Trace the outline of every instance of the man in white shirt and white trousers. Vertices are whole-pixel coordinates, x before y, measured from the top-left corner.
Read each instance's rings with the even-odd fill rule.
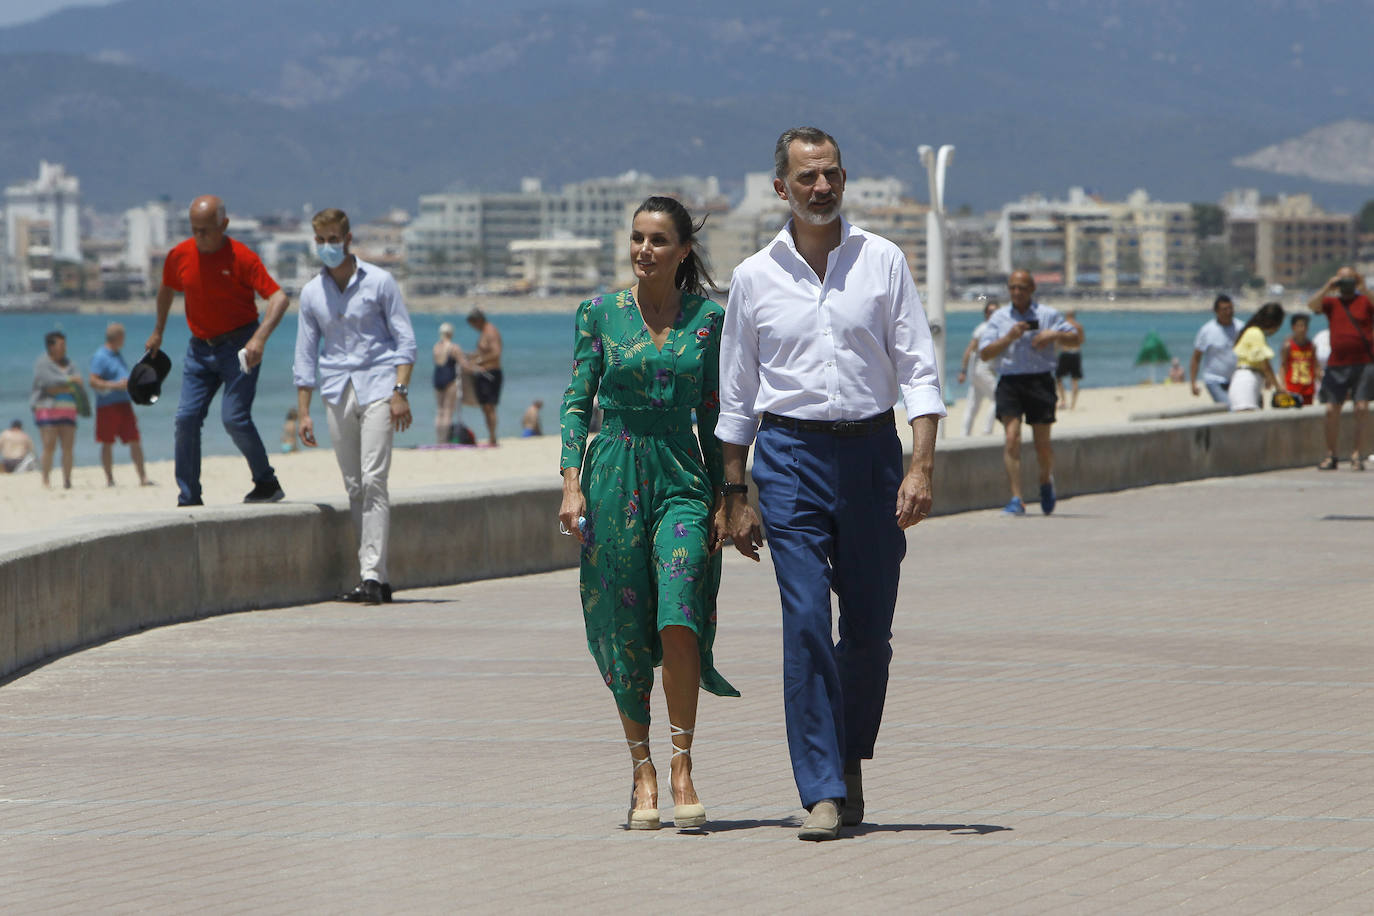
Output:
[[[350,222],[342,209],[322,209],[313,219],[316,251],[324,266],[301,292],[293,375],[298,391],[298,436],[308,448],[316,445],[309,408],[317,377],[325,405],[332,443],[349,498],[352,517],[359,536],[360,583],[342,599],[372,605],[392,600],[388,571],[389,509],[388,481],[394,431],[404,431],[413,421],[408,401],[408,385],[416,358],[417,346],[411,322],[398,286],[390,273],[351,254]]]
[[[757,560],[763,532],[746,496],[745,469],[750,444],[756,441],[754,476],[783,609],[785,714],[791,761],[802,804],[809,810],[798,838],[823,841],[862,821],[864,808],[860,761],[872,758],[888,682],[891,630],[907,528],[925,518],[931,508],[934,441],[937,423],[945,414],[929,327],[904,256],[897,246],[840,218],[845,176],[835,138],[813,127],[784,131],[775,148],[776,192],[792,209],[792,219],[772,242],[737,268],[732,279],[720,356],[720,417],[715,431],[725,448],[725,494],[729,532],[738,551]],[[905,474],[892,408],[900,396],[913,429],[913,455]],[[839,644],[831,638],[831,590],[839,600]]]

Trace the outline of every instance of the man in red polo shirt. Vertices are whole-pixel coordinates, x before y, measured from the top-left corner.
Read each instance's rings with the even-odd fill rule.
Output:
[[[266,341],[285,313],[288,299],[253,251],[225,234],[228,222],[223,201],[212,195],[198,196],[189,209],[192,238],[180,243],[168,253],[158,294],[156,327],[147,342],[148,349],[159,349],[175,292],[184,294],[186,318],[192,335],[183,366],[182,389],[175,419],[175,474],[179,488],[178,506],[203,505],[200,479],[201,429],[214,395],[224,385],[221,409],[223,425],[250,466],[254,485],[244,502],[276,502],[284,497],[250,413]],[[269,300],[265,316],[259,321],[255,295]]]
[[[1365,440],[1369,403],[1374,394],[1374,306],[1369,297],[1364,280],[1352,267],[1343,266],[1308,303],[1311,311],[1325,314],[1328,320],[1331,352],[1322,378],[1318,398],[1326,405],[1325,432],[1327,455],[1318,467],[1323,470],[1336,469],[1341,408],[1348,397],[1354,400],[1355,437],[1351,463],[1352,470],[1364,470]]]

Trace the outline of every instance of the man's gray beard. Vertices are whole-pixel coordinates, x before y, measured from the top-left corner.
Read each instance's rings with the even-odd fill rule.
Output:
[[[835,201],[826,211],[818,213],[809,209],[806,205],[801,203],[794,198],[790,198],[788,202],[791,210],[795,218],[810,225],[817,226],[824,226],[829,224],[839,217],[839,201]]]

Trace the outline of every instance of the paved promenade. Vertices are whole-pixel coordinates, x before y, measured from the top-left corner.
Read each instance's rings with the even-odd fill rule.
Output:
[[[703,833],[622,831],[631,769],[611,702],[583,645],[574,571],[402,593],[395,605],[366,610],[334,603],[229,616],[147,632],[67,657],[0,686],[0,912],[588,912],[1371,913],[1374,898],[1374,474],[1285,472],[1067,499],[1054,517],[1011,520],[991,511],[930,520],[913,532],[896,628],[893,676],[878,757],[866,768],[869,822],[837,843],[801,844],[781,718],[778,606],[771,568],[728,556],[716,661],[744,698],[703,698],[696,748],[697,785],[713,820]],[[655,758],[667,777],[667,718],[656,695]]]

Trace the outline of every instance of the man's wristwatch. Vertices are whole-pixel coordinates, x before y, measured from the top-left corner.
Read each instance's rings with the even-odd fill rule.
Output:
[[[723,483],[720,487],[720,491],[722,495],[741,494],[748,494],[748,486],[744,483]]]
[[[398,384],[393,387],[393,393],[399,393],[404,398],[408,399],[408,385],[402,384]]]

